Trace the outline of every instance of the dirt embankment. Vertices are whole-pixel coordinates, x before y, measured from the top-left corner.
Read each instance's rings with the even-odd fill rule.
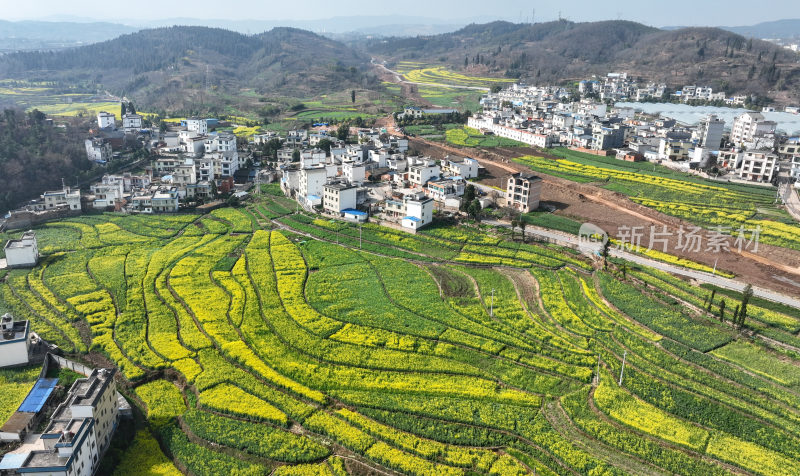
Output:
[[[721,250],[717,252],[707,250],[707,234],[703,233],[703,241],[700,250],[679,248],[680,228],[687,232],[695,226],[688,222],[656,211],[633,202],[623,195],[588,184],[581,184],[536,172],[543,178],[542,203],[556,209],[556,213],[581,221],[592,222],[605,230],[612,236],[619,237],[619,231],[629,230],[634,227],[643,227],[642,246],[650,246],[650,227],[661,233],[666,226],[666,235],[656,237],[666,239],[666,251],[671,254],[736,274],[740,278],[752,284],[791,294],[800,293],[800,252],[759,243],[757,254],[746,251],[740,252],[732,246],[729,251]],[[528,148],[497,148],[490,150],[461,148],[415,138],[410,141],[411,148],[423,154],[438,158],[452,153],[477,158],[487,170],[488,175],[481,183],[497,186],[512,171],[524,171],[529,169],[512,161],[513,158],[528,155],[549,156],[545,151]],[[663,252],[663,245],[659,240],[653,248]]]

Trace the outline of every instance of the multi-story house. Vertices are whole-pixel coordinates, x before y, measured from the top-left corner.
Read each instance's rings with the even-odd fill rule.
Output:
[[[341,216],[345,210],[351,210],[356,208],[357,202],[357,186],[340,183],[332,183],[323,185],[323,195],[322,200],[324,211]]]
[[[143,117],[138,114],[125,114],[122,119],[123,125],[123,129],[125,133],[136,133],[143,128]]]
[[[771,182],[778,172],[778,165],[777,167],[778,156],[770,151],[744,151],[742,159],[738,171],[739,177],[745,180],[764,182]]]
[[[192,131],[199,135],[204,135],[208,133],[208,124],[206,120],[194,117],[186,119],[186,127],[188,131]]]
[[[408,179],[411,184],[421,187],[425,186],[430,180],[438,179],[441,174],[440,166],[433,163],[429,162],[426,163],[410,166]]]
[[[109,141],[99,137],[96,137],[85,140],[85,147],[87,154],[87,159],[90,161],[100,163],[105,163],[111,160],[113,154],[112,147]]]
[[[479,164],[476,159],[467,157],[453,157],[447,156],[442,163],[442,168],[444,172],[454,176],[459,176],[465,179],[475,178],[478,177],[479,171]]]
[[[773,121],[767,121],[762,114],[753,112],[748,112],[737,117],[733,123],[730,139],[735,146],[740,147],[747,143],[754,142],[760,136],[764,136],[770,134],[774,134],[777,124]]]
[[[100,111],[97,116],[98,126],[101,129],[114,129],[116,125],[115,119],[115,115],[104,111]]]
[[[515,173],[510,176],[507,181],[506,200],[507,207],[526,213],[535,210],[539,207],[539,203],[541,194],[542,182],[541,178],[531,174]]]

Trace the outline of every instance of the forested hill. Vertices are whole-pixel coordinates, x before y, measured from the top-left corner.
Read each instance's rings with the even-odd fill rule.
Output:
[[[0,77],[6,78],[66,81],[93,85],[120,95],[125,95],[139,103],[180,109],[182,102],[202,100],[202,94],[210,90],[235,92],[242,88],[251,88],[262,94],[280,87],[284,93],[326,89],[340,89],[355,83],[364,84],[368,58],[345,45],[307,31],[290,28],[277,28],[258,35],[246,35],[218,28],[177,26],[145,30],[121,36],[115,39],[82,47],[57,52],[21,52],[0,57]]]
[[[711,86],[732,93],[763,93],[769,90],[775,98],[800,100],[800,55],[769,43],[715,28],[688,28],[666,31],[627,21],[612,21],[577,23],[562,21],[533,24],[519,24],[500,22],[468,26],[453,33],[413,38],[396,38],[371,41],[363,45],[368,52],[386,59],[446,63],[469,74],[489,74],[521,78],[540,83],[582,78],[592,74],[603,74],[616,70],[626,71],[645,80],[662,81],[677,87],[694,83]]]
[[[44,190],[61,188],[61,178],[66,179],[70,183],[83,172],[91,168],[91,163],[87,160],[82,141],[82,134],[69,125],[64,128],[57,128],[46,122],[44,114],[34,111],[27,113],[12,109],[5,109],[0,117],[0,216],[24,200],[35,198]]]

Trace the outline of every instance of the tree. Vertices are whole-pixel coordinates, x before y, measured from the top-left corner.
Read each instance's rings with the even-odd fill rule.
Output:
[[[604,270],[607,270],[608,259],[610,246],[610,241],[606,240],[603,245],[602,251],[601,254],[603,258],[603,264]]]
[[[299,162],[301,158],[301,154],[299,149],[295,148],[293,151],[292,156],[292,161],[295,162]]]
[[[121,102],[121,105],[120,118],[126,114],[126,104],[123,102]]]
[[[136,114],[136,110],[133,103],[129,101],[128,106],[128,112],[131,114]]]
[[[747,317],[747,308],[749,301],[753,295],[752,285],[748,284],[743,291],[737,326],[740,330],[744,325],[745,321]]]
[[[468,206],[467,212],[471,217],[477,221],[479,221],[482,208],[479,200],[476,197]]]
[[[346,141],[349,137],[350,128],[349,123],[342,123],[337,129],[337,138],[341,140],[345,140]]]
[[[461,202],[459,209],[463,212],[468,212],[468,208],[473,200],[474,200],[476,195],[475,188],[474,184],[468,184],[465,188],[464,194],[463,194]]]
[[[512,218],[511,223],[511,235],[512,241],[514,240],[515,232],[516,229],[520,222],[517,218]]]
[[[320,149],[325,150],[326,154],[330,154],[330,152],[332,144],[331,140],[327,139],[322,139],[318,142],[317,147]]]
[[[526,219],[525,221],[524,217],[520,217],[519,221],[519,225],[521,229],[522,237],[523,242],[526,242],[526,238],[525,231],[527,224]]]
[[[709,300],[708,299],[707,310],[710,312],[713,304],[716,291],[717,290],[713,289],[712,290]]]
[[[356,92],[355,90],[351,90],[351,102],[354,103],[355,103],[356,96]]]
[[[725,298],[720,301],[719,308],[719,312],[720,320],[724,322],[724,317],[725,313],[726,303]]]
[[[732,322],[735,323],[737,322],[740,309],[740,306],[737,304],[732,317]]]

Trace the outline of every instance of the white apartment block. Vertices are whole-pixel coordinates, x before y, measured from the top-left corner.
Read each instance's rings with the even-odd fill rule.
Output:
[[[208,131],[208,127],[206,119],[194,118],[187,118],[186,121],[186,126],[187,130],[197,133],[199,135],[205,135]]]
[[[510,176],[507,183],[506,200],[507,207],[526,213],[537,209],[539,206],[542,184],[542,178],[529,174],[515,173]]]
[[[97,116],[98,127],[101,129],[111,128],[111,129],[115,128],[116,124],[115,120],[115,115],[104,111],[100,111]]]
[[[338,183],[326,184],[323,187],[323,206],[324,210],[330,213],[340,215],[346,210],[351,209],[355,209],[357,204],[357,187],[354,185],[350,185]]]
[[[542,148],[547,148],[552,146],[552,137],[548,134],[541,134],[535,133],[525,130],[504,126],[499,124],[495,124],[492,118],[485,118],[482,116],[475,116],[468,119],[468,126],[476,129],[488,131],[497,136],[515,140],[531,146]]]
[[[323,188],[327,181],[327,171],[325,167],[314,167],[312,168],[304,168],[300,170],[298,188],[298,198],[308,206],[312,206],[321,204],[323,193]]]
[[[763,115],[759,113],[749,112],[737,117],[733,123],[730,139],[732,143],[738,147],[750,142],[754,142],[758,136],[762,136],[775,133],[776,123],[773,121],[766,121]]]
[[[697,138],[699,146],[711,150],[717,150],[720,148],[724,130],[725,122],[724,120],[719,118],[715,115],[711,114],[704,118],[700,123],[697,129]]]
[[[778,162],[778,156],[770,151],[745,151],[742,158],[740,167],[738,171],[739,177],[745,180],[764,182],[770,182],[776,175],[778,171],[777,160]]]

